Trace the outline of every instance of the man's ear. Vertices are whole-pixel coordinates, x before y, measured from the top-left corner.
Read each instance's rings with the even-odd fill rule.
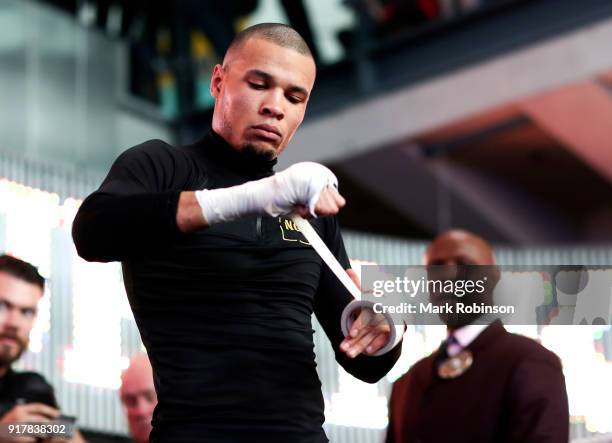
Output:
[[[218,97],[224,77],[225,72],[221,64],[216,64],[213,70],[210,85],[210,92],[213,97],[216,98]]]

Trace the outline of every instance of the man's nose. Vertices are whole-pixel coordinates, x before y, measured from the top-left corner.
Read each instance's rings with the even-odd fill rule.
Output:
[[[16,309],[11,309],[5,312],[4,312],[0,321],[2,324],[4,330],[9,330],[12,332],[17,332],[17,330],[22,324],[24,320],[23,315]]]
[[[284,110],[282,105],[284,97],[281,91],[271,91],[266,97],[261,107],[260,111],[263,115],[274,118],[281,121],[284,116]]]
[[[139,399],[138,399],[132,410],[133,415],[134,415],[138,417],[146,417],[150,415],[151,415],[151,402],[150,402],[143,398]]]

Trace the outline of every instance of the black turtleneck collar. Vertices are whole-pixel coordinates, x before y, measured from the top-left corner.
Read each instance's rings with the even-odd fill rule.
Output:
[[[208,134],[202,139],[201,143],[202,153],[207,157],[220,164],[225,168],[244,176],[253,177],[264,177],[272,174],[274,165],[277,163],[277,159],[269,160],[262,156],[250,151],[238,151],[216,132],[210,130]]]

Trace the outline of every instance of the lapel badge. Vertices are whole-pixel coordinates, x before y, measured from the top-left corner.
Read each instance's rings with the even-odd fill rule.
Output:
[[[473,363],[473,355],[469,350],[465,349],[458,354],[445,360],[439,365],[437,373],[443,379],[453,379],[459,377],[471,367]]]

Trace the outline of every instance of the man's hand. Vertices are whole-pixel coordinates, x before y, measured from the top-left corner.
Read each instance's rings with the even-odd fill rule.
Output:
[[[301,162],[293,165],[269,178],[273,181],[274,194],[271,202],[260,201],[266,212],[273,216],[278,215],[286,215],[301,207],[305,207],[309,212],[297,212],[303,216],[333,215],[345,204],[344,200],[337,191],[337,179],[333,173],[323,165],[312,162]]]
[[[0,418],[0,423],[4,424],[33,423],[47,423],[59,416],[60,412],[56,409],[41,403],[29,403],[16,405]],[[16,435],[12,437],[1,438],[1,442],[28,443],[37,441],[36,437]]]
[[[383,315],[375,313],[367,309],[363,309],[353,324],[350,331],[350,335],[341,343],[340,348],[343,351],[352,359],[362,353],[368,355],[372,355],[385,346],[389,340],[390,334],[390,326]]]
[[[332,187],[328,187],[323,190],[320,195],[315,206],[315,214],[318,216],[336,215],[341,208],[345,206],[346,200],[340,195],[336,189]],[[308,207],[303,205],[296,205],[295,208],[296,212],[301,216],[305,218],[311,217],[310,211]],[[349,271],[355,272],[351,270]]]
[[[0,418],[0,423],[13,423],[36,422],[47,422],[59,416],[60,412],[56,409],[41,403],[30,403],[26,404],[19,404],[15,406]]]
[[[367,355],[371,355],[375,353],[386,345],[390,337],[391,327],[383,315],[375,313],[368,309],[363,309],[353,323],[350,330],[349,335],[340,345],[340,349],[347,354],[350,358],[354,358],[363,353]],[[354,270],[347,268],[347,273],[355,283],[360,290],[361,288],[359,278]]]
[[[272,176],[228,188],[208,189],[193,192],[185,191],[181,193],[176,218],[178,228],[183,232],[187,232],[250,215],[268,215],[275,217],[296,212],[305,217],[332,215],[337,213],[345,204],[345,200],[337,191],[337,180],[334,174],[323,165],[311,162],[301,162],[294,165]]]

